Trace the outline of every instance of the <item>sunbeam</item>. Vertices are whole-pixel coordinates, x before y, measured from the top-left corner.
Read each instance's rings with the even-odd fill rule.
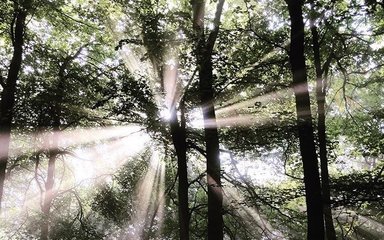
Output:
[[[344,208],[342,209],[340,208],[333,211],[333,215],[336,220],[337,218],[337,222],[347,228],[348,227],[352,228],[353,227],[357,232],[360,231],[367,231],[375,237],[374,239],[382,239],[384,236],[384,225],[380,222],[373,219],[368,216],[365,216],[353,210],[348,209]]]
[[[134,126],[130,127],[109,127],[101,129],[77,129],[65,132],[56,132],[59,145],[58,148],[62,153],[58,156],[57,168],[60,174],[56,174],[54,189],[59,194],[73,188],[88,186],[95,184],[101,184],[112,177],[115,172],[133,156],[143,149],[149,140],[149,136],[138,127]],[[9,188],[6,188],[7,193],[5,196],[5,210],[1,213],[5,214],[9,211],[13,212],[39,208],[39,204],[36,200],[44,197],[45,189],[45,171],[47,163],[46,158],[38,151],[44,151],[50,146],[37,144],[41,142],[50,143],[53,133],[41,133],[39,134],[32,134],[19,141],[31,141],[31,139],[41,139],[32,144],[28,150],[34,150],[39,157],[39,161],[35,163],[35,169],[28,174],[23,175],[23,179],[28,179],[29,183],[24,195],[24,200],[14,195]],[[19,199],[13,203],[7,201],[11,199]],[[27,153],[28,148],[17,153]]]
[[[263,95],[259,95],[249,99],[228,104],[226,106],[220,107],[216,111],[217,115],[215,119],[209,119],[203,120],[202,115],[202,111],[204,111],[204,107],[200,110],[193,110],[189,115],[191,128],[216,128],[233,127],[237,126],[241,127],[254,126],[261,126],[267,124],[274,124],[280,122],[279,117],[269,115],[268,117],[264,114],[246,113],[251,107],[253,108],[257,105],[264,105],[284,99],[288,97],[293,97],[293,93],[294,91],[299,94],[304,93],[308,90],[308,86],[305,84],[297,85],[292,88],[287,88],[272,92]],[[300,111],[296,114],[303,116],[308,116],[311,111]],[[244,111],[245,113],[239,113],[239,111]]]
[[[271,118],[263,117],[259,117],[254,115],[248,114],[243,114],[245,115],[241,115],[233,117],[228,117],[212,119],[202,120],[204,119],[196,119],[190,123],[193,128],[205,128],[203,127],[210,128],[220,128],[238,126],[250,126],[254,125],[261,126],[265,124],[270,123],[275,120]]]
[[[216,112],[218,116],[226,114],[226,115],[238,110],[247,108],[252,107],[254,107],[256,103],[258,103],[262,105],[268,103],[283,99],[287,97],[293,97],[294,89],[293,91],[294,88],[297,93],[303,93],[307,91],[308,91],[308,87],[306,84],[296,85],[292,88],[293,87],[286,88],[261,95],[258,95],[246,100],[242,100],[237,102],[231,103],[227,105],[222,107],[217,107]]]
[[[45,132],[42,131],[34,133],[13,136],[12,142],[22,143],[22,144],[11,146],[10,153],[11,156],[15,157],[32,152],[37,152],[49,150],[54,150],[50,143],[54,137],[58,139],[58,149],[63,149],[83,144],[94,143],[92,142],[111,140],[126,137],[130,135],[143,130],[140,126],[117,126],[115,127],[89,128],[88,129],[80,128],[56,132],[49,131]]]
[[[125,235],[123,239],[142,239],[146,235],[145,230],[147,229],[151,230],[156,220],[156,233],[160,233],[163,221],[165,178],[165,165],[159,157],[160,153],[154,150],[152,153],[147,171],[140,181],[136,184],[134,207],[133,205],[134,214],[132,217],[125,230]]]
[[[166,63],[165,69],[164,71],[163,80],[165,95],[165,104],[169,110],[172,106],[175,102],[180,96],[180,91],[178,91],[178,80],[177,82],[178,76],[178,64],[176,60],[172,58],[170,58]]]
[[[132,133],[128,136],[95,145],[91,147],[79,148],[66,160],[71,163],[71,168],[74,173],[76,182],[81,182],[99,175],[105,175],[114,173],[119,168],[132,156],[136,155],[140,151],[141,151],[149,140],[149,136],[141,132],[135,132],[137,133]]]
[[[273,228],[267,219],[261,215],[259,211],[256,208],[241,204],[244,200],[240,198],[241,194],[233,188],[228,187],[224,187],[223,190],[225,198],[226,204],[231,205],[235,205],[236,211],[246,222],[250,230],[257,231],[255,232],[257,235],[261,235],[262,239],[266,239],[281,240],[287,239],[281,232]],[[257,228],[252,224],[252,222],[256,224]]]

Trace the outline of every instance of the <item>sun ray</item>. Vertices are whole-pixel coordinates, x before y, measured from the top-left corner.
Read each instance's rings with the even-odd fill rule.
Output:
[[[175,57],[168,57],[170,58],[166,63],[165,69],[164,71],[163,80],[165,95],[165,104],[169,110],[175,102],[178,97],[179,97],[180,93],[178,90],[178,80],[177,82],[178,76],[178,63],[176,59],[175,61]]]
[[[88,186],[92,186],[105,183],[123,164],[132,159],[131,157],[141,151],[149,140],[149,136],[136,127],[129,128],[125,127],[109,128],[101,129],[78,129],[64,133],[58,133],[60,137],[63,137],[63,146],[70,146],[72,150],[67,150],[60,146],[63,152],[60,156],[61,160],[56,162],[63,165],[68,171],[64,178],[57,176],[56,182],[61,184],[55,186],[55,190],[59,194],[73,188]],[[24,180],[29,182],[28,187],[25,191],[25,196],[24,200],[10,192],[5,195],[4,202],[4,210],[1,214],[7,214],[8,211],[25,211],[28,209],[38,209],[40,208],[38,199],[43,198],[45,189],[44,190],[45,171],[47,162],[44,155],[40,156],[39,164],[35,163],[35,171],[38,171],[36,177],[34,171],[23,175]],[[50,142],[52,134],[45,133],[39,134],[32,134],[26,137],[42,139],[46,142]],[[35,148],[43,149],[46,145],[42,146],[36,144]],[[11,198],[14,199],[15,204],[11,203],[7,204]],[[6,187],[5,191],[11,191],[10,187]],[[86,143],[86,145],[77,145],[81,143]],[[72,176],[68,178],[68,174],[72,174]],[[62,170],[62,167],[57,168]],[[40,182],[40,188],[38,181]]]
[[[152,224],[156,218],[158,227],[156,232],[159,232],[162,224],[163,218],[165,175],[165,164],[160,160],[158,151],[153,151],[147,171],[140,181],[137,183],[136,190],[134,207],[135,211],[134,215],[126,226],[124,239],[142,239],[145,233],[144,231],[152,226]]]
[[[217,128],[240,126],[238,127],[257,126],[261,126],[267,124],[275,124],[279,122],[281,118],[274,116],[265,116],[265,114],[247,113],[251,107],[254,108],[256,104],[263,105],[290,97],[293,98],[294,89],[290,87],[276,91],[271,92],[267,94],[257,96],[241,101],[230,103],[225,106],[217,108],[216,112],[217,114],[215,119],[209,119],[203,120],[202,115],[203,110],[199,111],[196,110],[189,113],[192,128],[201,128],[205,127],[210,128],[219,127]],[[297,94],[304,93],[308,90],[308,86],[304,84],[294,86],[294,88]],[[309,111],[300,111],[296,113],[302,116],[308,116],[312,113]],[[244,113],[239,113],[239,111],[244,111]]]
[[[278,239],[280,240],[287,239],[281,232],[273,228],[269,221],[263,216],[261,214],[256,208],[248,206],[239,203],[245,202],[240,196],[242,195],[238,191],[230,187],[225,186],[223,189],[226,204],[230,205],[231,204],[236,204],[236,211],[246,222],[248,226],[251,231],[257,231],[253,234],[261,235],[267,237],[267,239]],[[259,228],[255,228],[253,223],[252,222],[256,224]]]
[[[245,114],[233,117],[227,117],[212,119],[208,119],[204,121],[201,119],[196,119],[190,124],[194,128],[204,128],[202,127],[211,128],[215,128],[215,127],[219,128],[232,127],[236,126],[240,127],[251,126],[261,126],[276,121],[274,118],[270,117],[259,117],[256,115],[246,114]]]
[[[249,107],[254,107],[256,102],[257,103],[264,104],[266,103],[275,102],[275,101],[283,99],[287,97],[293,97],[294,92],[293,88],[298,93],[303,93],[307,91],[308,91],[308,86],[305,84],[300,84],[293,87],[291,87],[282,89],[265,94],[261,95],[257,95],[251,98],[244,100],[243,100],[228,104],[227,105],[222,107],[218,107],[216,110],[217,115],[219,116],[225,114],[229,114],[241,109],[245,109]]]
[[[11,146],[10,153],[11,156],[15,157],[33,152],[36,152],[50,150],[54,150],[50,143],[53,139],[55,135],[59,140],[57,148],[62,149],[79,145],[93,143],[93,142],[111,140],[119,138],[123,138],[141,131],[143,130],[140,126],[119,126],[96,128],[79,128],[57,132],[47,131],[41,131],[29,134],[25,134],[21,135],[17,134],[12,137],[12,143],[16,143]]]

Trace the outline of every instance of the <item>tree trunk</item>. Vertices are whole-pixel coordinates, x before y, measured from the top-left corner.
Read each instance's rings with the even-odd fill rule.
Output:
[[[9,156],[10,135],[13,117],[13,109],[15,101],[15,97],[16,85],[21,66],[24,40],[25,24],[27,13],[27,6],[20,6],[15,3],[14,10],[14,20],[15,26],[10,28],[14,30],[12,33],[13,47],[13,54],[9,68],[6,82],[3,85],[3,90],[1,94],[0,109],[0,210],[2,201],[7,164]]]
[[[42,209],[43,218],[41,224],[41,240],[47,240],[49,235],[50,211],[55,194],[54,186],[55,180],[55,166],[59,153],[59,143],[58,134],[60,130],[61,122],[60,124],[61,108],[61,102],[63,98],[63,82],[65,79],[64,74],[64,70],[67,64],[63,64],[59,73],[59,81],[58,86],[56,90],[56,94],[57,102],[52,107],[52,111],[51,115],[53,118],[53,130],[52,137],[49,141],[49,146],[48,155],[49,159],[48,162],[48,166],[47,177],[45,185],[45,194]]]
[[[54,192],[55,170],[55,165],[57,157],[58,145],[57,140],[57,136],[56,136],[58,128],[57,127],[55,131],[54,129],[53,137],[51,145],[51,149],[49,151],[48,171],[47,175],[47,179],[45,185],[45,195],[43,203],[42,210],[43,217],[41,225],[41,240],[47,240],[48,238],[49,233],[50,211],[52,202],[54,198]]]
[[[179,180],[178,187],[178,196],[179,204],[178,208],[179,226],[179,235],[181,240],[189,240],[189,218],[188,195],[188,172],[187,174],[186,141],[185,123],[184,112],[184,104],[182,99],[180,105],[181,113],[181,124],[179,125],[177,117],[177,112],[175,104],[172,104],[171,110],[171,114],[170,125],[172,138],[174,146],[176,151],[178,167],[178,176]]]
[[[319,41],[318,33],[317,28],[314,24],[313,20],[311,20],[312,44],[313,48],[315,68],[316,74],[316,98],[318,109],[318,126],[317,124],[318,132],[319,150],[320,160],[321,176],[321,180],[323,203],[323,209],[324,213],[325,225],[326,236],[328,240],[336,240],[336,235],[333,222],[331,206],[330,205],[330,189],[328,168],[328,164],[326,142],[325,110],[325,84],[323,84],[323,70],[321,66],[321,59]]]
[[[213,102],[214,96],[212,85],[212,65],[211,56],[204,55],[200,63],[199,80],[199,89],[201,105],[203,108],[204,130],[204,137],[206,146],[207,164],[208,203],[208,240],[217,239],[223,239],[223,228],[222,205],[223,198],[222,193],[221,179],[220,176],[221,170],[219,154],[219,143],[217,127],[212,124],[216,122],[215,110]]]
[[[80,53],[83,48],[83,46],[78,49],[78,50],[73,56],[69,56],[65,58],[59,69],[58,76],[58,82],[55,90],[55,100],[51,107],[52,127],[52,137],[49,141],[49,146],[48,155],[49,159],[48,164],[47,179],[45,185],[45,194],[42,209],[43,218],[41,224],[41,240],[45,240],[49,239],[50,211],[52,204],[52,202],[55,197],[55,191],[54,187],[55,179],[55,166],[59,153],[59,142],[58,133],[60,132],[61,128],[62,104],[64,96],[64,92],[65,88],[64,83],[66,79],[65,71],[69,65],[71,61],[75,59]]]
[[[188,184],[187,159],[186,153],[187,149],[186,144],[186,136],[184,110],[183,99],[180,104],[180,108],[182,113],[180,125],[177,116],[177,101],[178,97],[176,93],[177,85],[177,69],[172,71],[171,70],[167,71],[164,62],[164,51],[165,47],[156,28],[160,25],[158,18],[153,18],[152,22],[149,25],[148,21],[142,21],[142,26],[143,44],[145,47],[153,68],[155,78],[157,77],[161,85],[161,91],[166,93],[165,100],[165,104],[172,115],[169,120],[169,124],[171,132],[172,141],[175,149],[177,158],[178,192],[178,208],[179,236],[181,240],[189,240],[189,217],[188,194],[189,185]],[[148,17],[143,15],[143,19]],[[157,39],[157,41],[153,41],[153,39]]]
[[[319,173],[317,157],[315,146],[310,105],[310,99],[308,89],[304,52],[304,26],[302,12],[303,1],[293,0],[287,0],[288,7],[291,20],[291,33],[290,56],[290,61],[293,78],[293,87],[295,95],[297,116],[297,121],[301,155],[303,164],[304,174],[304,181],[306,194],[307,216],[308,225],[307,232],[307,239],[311,240],[320,239],[324,239],[324,225],[321,192],[320,178]]]
[[[205,40],[204,27],[204,11],[205,3],[201,0],[196,0],[192,2],[193,6],[193,26],[196,38],[196,56],[199,69],[199,91],[200,103],[203,111],[204,127],[204,138],[206,146],[208,197],[208,240],[223,239],[223,223],[222,208],[223,196],[221,182],[221,170],[219,154],[219,140],[216,122],[216,118],[214,106],[214,100],[212,54],[213,47],[218,33],[220,18],[224,1],[220,0],[218,3],[214,21],[214,27],[207,40]]]

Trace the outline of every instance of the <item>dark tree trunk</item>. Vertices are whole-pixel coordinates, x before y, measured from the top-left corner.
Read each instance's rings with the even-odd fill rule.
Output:
[[[323,209],[324,213],[325,225],[326,236],[328,240],[336,240],[336,235],[333,222],[331,206],[330,205],[330,189],[328,168],[328,164],[326,142],[326,136],[325,113],[325,84],[323,84],[323,74],[324,70],[321,65],[321,59],[319,41],[318,31],[312,20],[311,21],[312,43],[314,55],[314,59],[316,75],[316,97],[318,109],[318,126],[317,124],[318,132],[319,150],[320,160],[321,176],[321,180],[323,203]]]
[[[287,0],[288,7],[291,20],[291,33],[290,56],[290,61],[293,78],[293,87],[296,101],[297,121],[301,155],[303,164],[304,174],[304,181],[306,194],[307,216],[308,225],[307,234],[307,239],[311,240],[320,239],[324,239],[324,226],[321,189],[317,157],[315,146],[312,122],[306,70],[304,52],[304,26],[302,12],[303,1],[297,0]]]
[[[6,82],[1,84],[4,86],[1,94],[0,109],[0,210],[2,201],[7,164],[9,156],[9,149],[11,129],[13,117],[13,110],[15,98],[16,85],[21,66],[24,40],[25,24],[26,17],[27,15],[26,6],[22,7],[15,3],[14,12],[14,26],[11,27],[12,31],[13,49],[13,54],[9,68]]]
[[[174,146],[176,151],[178,167],[178,176],[179,180],[178,185],[178,196],[179,204],[178,208],[179,226],[179,234],[181,240],[189,240],[189,218],[188,195],[188,180],[187,165],[186,150],[187,152],[186,141],[185,121],[184,112],[184,104],[183,99],[180,104],[181,113],[181,124],[179,125],[177,117],[177,112],[175,104],[172,105],[171,109],[171,117],[170,121],[171,133]]]
[[[179,234],[180,239],[185,240],[189,240],[189,219],[188,190],[189,186],[188,183],[187,160],[186,151],[187,153],[186,140],[185,120],[184,113],[184,102],[182,99],[180,104],[181,116],[180,125],[177,116],[177,103],[176,101],[178,97],[176,93],[177,75],[171,77],[172,81],[171,83],[165,83],[169,80],[164,74],[166,73],[165,68],[163,65],[164,61],[164,43],[160,41],[153,41],[153,39],[160,38],[162,37],[157,35],[158,33],[156,27],[160,24],[157,18],[154,18],[150,24],[146,21],[142,22],[143,45],[145,46],[154,71],[155,75],[161,83],[161,91],[166,92],[172,96],[172,102],[167,102],[167,95],[166,98],[166,104],[169,109],[171,116],[169,120],[169,124],[171,132],[172,141],[176,152],[177,159],[178,191],[178,199],[179,203],[178,208]],[[171,85],[171,90],[167,88]]]
[[[203,108],[204,130],[204,137],[206,146],[207,166],[208,201],[208,240],[219,239],[223,239],[223,227],[222,204],[223,198],[220,174],[221,170],[219,154],[219,140],[217,127],[212,123],[216,122],[215,110],[213,102],[214,98],[212,72],[212,62],[211,57],[203,54],[201,61],[199,64],[200,68],[199,75],[199,89],[201,105]]]
[[[203,111],[204,127],[204,136],[206,148],[207,168],[208,200],[208,239],[212,240],[216,239],[219,240],[223,239],[223,223],[222,208],[223,196],[221,182],[221,170],[219,154],[219,140],[216,122],[216,118],[214,106],[214,100],[212,54],[213,47],[218,34],[220,18],[224,1],[220,0],[218,3],[214,21],[214,27],[207,40],[205,39],[204,28],[204,1],[200,0],[193,1],[193,26],[196,38],[196,56],[199,69],[199,87],[200,103]]]

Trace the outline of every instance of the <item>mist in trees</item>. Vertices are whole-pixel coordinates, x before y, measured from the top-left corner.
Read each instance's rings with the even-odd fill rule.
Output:
[[[384,45],[383,4],[379,1],[297,1],[291,0],[279,1],[221,0],[215,1],[109,0],[89,1],[8,0],[0,2],[0,199],[1,207],[0,239],[7,239],[332,239],[384,239],[383,191],[384,113],[383,61]]]

